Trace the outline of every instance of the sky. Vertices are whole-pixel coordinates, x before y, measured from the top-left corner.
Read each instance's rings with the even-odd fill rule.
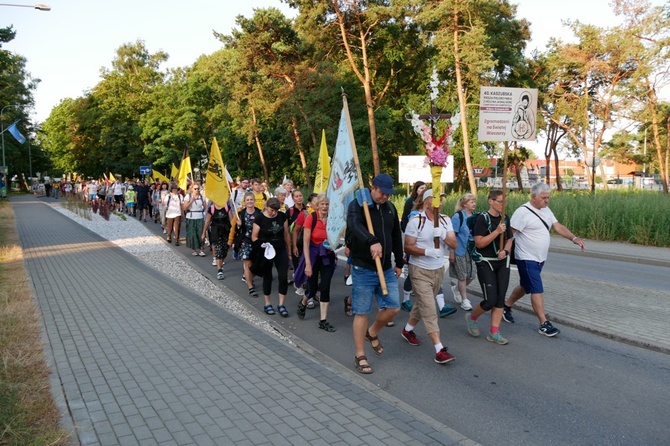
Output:
[[[213,36],[213,30],[228,35],[235,26],[235,18],[239,15],[251,17],[255,8],[276,7],[292,18],[296,13],[279,0],[160,0],[107,0],[46,0],[52,11],[44,12],[28,7],[12,7],[0,6],[0,27],[13,25],[17,38],[2,47],[27,58],[27,69],[33,77],[42,80],[34,94],[36,104],[32,118],[37,122],[43,122],[62,99],[80,97],[100,81],[100,71],[102,67],[110,68],[118,48],[123,44],[143,40],[148,50],[152,53],[162,50],[170,54],[166,67],[191,66],[201,54],[210,54],[221,48],[222,44]],[[562,20],[573,19],[603,27],[615,25],[619,22],[612,12],[607,0],[564,0],[560,2],[548,2],[536,0],[511,1],[518,6],[517,18],[527,18],[531,23],[532,40],[528,49],[543,50],[550,36],[570,39],[570,31],[562,25]],[[29,1],[13,0],[15,4],[35,5]],[[663,0],[652,0],[652,4],[663,4]]]

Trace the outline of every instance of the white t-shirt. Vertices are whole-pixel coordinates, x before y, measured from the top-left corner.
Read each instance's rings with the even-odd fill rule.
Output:
[[[124,195],[125,191],[125,187],[120,183],[114,183],[112,187],[113,193],[113,195]]]
[[[194,200],[186,211],[186,219],[203,219],[205,215],[204,208],[205,210],[205,197],[201,195],[200,197]],[[184,196],[184,202],[188,202],[191,198],[189,193]]]
[[[415,216],[409,220],[404,235],[416,238],[416,246],[421,249],[434,248],[434,240],[433,233],[434,223],[426,218],[424,210],[419,215]],[[436,270],[444,267],[445,261],[444,254],[448,251],[443,239],[440,244],[443,254],[442,258],[437,259],[423,255],[410,255],[409,259],[409,263],[428,270]],[[445,228],[448,232],[453,232],[453,227],[450,218],[441,215],[440,221],[440,225]]]
[[[182,197],[178,194],[169,194],[165,196],[163,201],[166,209],[166,218],[173,218],[178,217],[182,215],[181,205],[183,201]]]
[[[510,222],[511,227],[517,231],[514,233],[515,245],[515,255],[516,259],[540,262],[546,261],[550,243],[550,235],[548,230],[538,216],[533,214],[534,212],[540,216],[550,229],[557,220],[552,211],[547,207],[538,210],[528,202],[517,209],[512,216]],[[523,206],[533,209],[532,212]]]

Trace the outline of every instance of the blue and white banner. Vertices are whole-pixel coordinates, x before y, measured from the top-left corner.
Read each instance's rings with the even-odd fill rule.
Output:
[[[16,126],[16,124],[20,121],[17,121],[11,125],[7,128],[7,131],[16,139],[19,144],[23,144],[26,142],[26,138],[22,135]]]
[[[356,149],[352,131],[346,98],[345,98],[340,120],[336,145],[326,192],[330,201],[330,205],[327,224],[327,232],[329,245],[334,249],[341,245],[346,228],[346,218],[348,206],[354,198],[354,192],[359,186],[357,170],[354,154]]]

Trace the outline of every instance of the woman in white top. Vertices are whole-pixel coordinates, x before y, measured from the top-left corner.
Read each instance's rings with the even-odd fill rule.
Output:
[[[173,233],[175,238],[175,246],[179,246],[179,235],[181,222],[183,198],[178,193],[179,189],[176,184],[172,184],[170,188],[170,193],[163,197],[164,214],[166,219],[166,223],[165,227],[167,230],[166,241],[171,244]]]
[[[197,183],[193,183],[188,194],[185,195],[182,207],[186,214],[186,244],[192,251],[192,256],[206,256],[203,250],[204,244],[201,235],[203,231],[206,203],[204,197],[200,194],[201,186]]]

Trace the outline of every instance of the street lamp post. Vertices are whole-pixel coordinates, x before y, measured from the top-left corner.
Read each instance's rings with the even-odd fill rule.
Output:
[[[0,6],[19,7],[24,7],[33,8],[42,11],[50,11],[51,9],[50,5],[42,4],[27,5],[25,4],[12,4],[0,3]]]

